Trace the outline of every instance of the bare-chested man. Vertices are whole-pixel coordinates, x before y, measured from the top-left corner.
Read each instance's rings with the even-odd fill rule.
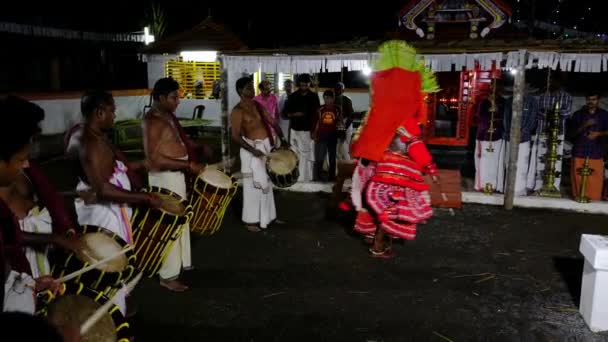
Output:
[[[81,109],[85,121],[78,149],[80,163],[79,180],[76,190],[82,197],[75,200],[75,207],[80,225],[92,225],[105,228],[116,234],[128,243],[133,243],[130,223],[132,211],[128,204],[146,205],[157,208],[161,206],[161,199],[155,194],[131,191],[131,185],[126,173],[127,167],[134,168],[146,167],[144,162],[133,162],[128,165],[118,160],[115,155],[115,149],[104,133],[113,126],[116,108],[112,95],[104,91],[90,91],[83,96],[81,102]],[[123,297],[119,305],[125,315],[126,305]]]
[[[22,233],[22,238],[25,243],[36,245],[32,247],[26,247],[24,251],[34,278],[49,275],[51,270],[47,254],[47,246],[54,245],[69,250],[77,252],[81,245],[74,235],[76,231],[64,205],[63,200],[53,187],[37,165],[30,161],[12,185],[0,188],[0,196],[17,219]],[[68,232],[72,235],[68,238]]]
[[[196,175],[204,170],[204,166],[196,162],[189,156],[187,146],[180,136],[180,128],[178,120],[174,114],[180,101],[178,93],[179,85],[176,81],[170,78],[163,78],[156,82],[152,94],[154,102],[151,110],[144,117],[144,147],[147,161],[150,166],[150,172],[148,177],[150,186],[156,186],[170,190],[187,200],[187,191],[184,171]],[[187,224],[182,230],[181,237],[174,243],[172,248],[167,255],[159,271],[161,285],[173,291],[182,292],[189,288],[178,280],[181,270],[191,268],[190,237],[190,230]]]
[[[248,229],[254,232],[267,228],[268,224],[276,219],[276,212],[272,187],[265,168],[265,156],[274,148],[270,131],[272,126],[281,140],[281,145],[288,146],[284,138],[282,130],[279,126],[262,107],[254,102],[255,93],[252,78],[243,77],[236,82],[236,89],[242,100],[235,107],[231,114],[232,139],[241,146],[240,152],[241,170],[243,177],[243,208],[242,219]]]

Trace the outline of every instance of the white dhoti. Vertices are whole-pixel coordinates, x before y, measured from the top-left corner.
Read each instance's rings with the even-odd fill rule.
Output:
[[[483,191],[488,184],[495,190],[499,192],[504,191],[504,184],[499,184],[499,173],[504,171],[504,153],[503,149],[504,145],[503,140],[491,141],[486,141],[476,140],[475,159],[475,166],[476,170],[475,179],[475,191]],[[490,146],[494,150],[491,152],[487,151]]]
[[[20,312],[32,315],[35,313],[36,306],[35,287],[35,280],[29,275],[25,273],[19,273],[13,270],[11,270],[4,284],[4,303],[3,312]]]
[[[530,162],[530,147],[531,143],[528,141],[519,144],[516,178],[515,189],[515,196],[523,196],[527,195],[527,178]],[[505,141],[504,173],[499,173],[499,184],[503,184],[506,188],[506,182],[509,159],[510,159],[510,141]]]
[[[298,181],[311,181],[313,178],[313,169],[315,160],[314,153],[314,141],[311,139],[309,131],[299,131],[291,130],[290,135],[290,143],[294,151],[298,155],[299,161],[299,173],[300,173]]]
[[[245,149],[240,148],[241,171],[243,178],[243,198],[242,221],[247,224],[259,224],[260,228],[266,229],[268,224],[276,219],[276,211],[273,190],[273,186],[268,176],[265,165],[265,159],[258,158]],[[266,154],[270,153],[272,147],[268,138],[261,140],[253,140],[242,138],[248,143],[258,150],[262,151]]]
[[[350,146],[352,139],[353,129],[352,124],[347,127],[346,132],[345,140],[338,143],[337,155],[337,159],[340,160],[344,160],[348,161],[352,160],[352,158],[350,154]]]
[[[279,118],[279,125],[286,139],[288,137],[289,131],[289,127],[290,121],[287,119],[285,119]]]
[[[159,270],[159,277],[163,280],[174,280],[178,278],[182,269],[188,269],[192,268],[190,237],[190,229],[189,224],[184,224],[181,229],[181,234],[173,244],[169,252],[163,261],[162,265]],[[183,172],[175,171],[165,171],[163,172],[150,172],[148,178],[150,186],[157,186],[174,192],[185,200],[188,200],[185,178]]]
[[[106,203],[86,204],[82,199],[78,198],[75,201],[75,209],[78,219],[79,225],[92,225],[107,229],[121,238],[128,243],[132,243],[132,233],[130,221],[132,214],[132,210],[126,203]],[[110,183],[124,190],[131,190],[131,185],[128,177],[126,173],[127,169],[125,165],[120,161],[116,161],[114,172],[110,179]],[[125,297],[119,295],[117,303],[122,313],[126,315],[126,301]],[[91,190],[90,186],[81,180],[76,187],[77,191],[82,191]]]
[[[531,139],[534,143],[531,149],[530,165],[527,177],[527,188],[534,191],[540,190],[543,186],[545,177],[544,173],[546,165],[545,163],[545,159],[547,152],[547,141],[546,137],[541,137],[535,136]],[[560,189],[562,169],[562,158],[556,161],[555,169],[558,173],[554,182],[554,187],[558,190]],[[565,135],[559,135],[558,138],[560,142],[557,147],[557,155],[563,157],[564,151],[564,143]]]
[[[47,209],[45,208],[41,210],[37,207],[35,207],[29,211],[27,216],[19,221],[20,227],[23,232],[33,233],[52,234],[52,219]],[[49,275],[51,270],[48,259],[48,246],[43,250],[37,250],[26,246],[25,250],[25,254],[31,269],[33,278],[38,278],[45,275]]]

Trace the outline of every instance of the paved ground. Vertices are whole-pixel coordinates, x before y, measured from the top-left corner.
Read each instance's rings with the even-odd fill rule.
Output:
[[[139,341],[463,341],[608,341],[608,335],[591,334],[577,310],[582,264],[578,248],[581,233],[602,233],[608,229],[608,217],[536,210],[518,210],[507,212],[495,207],[469,206],[456,212],[441,211],[425,226],[420,227],[418,240],[394,246],[398,257],[389,261],[372,259],[366,255],[366,248],[356,236],[349,235],[340,224],[325,219],[326,195],[277,192],[279,214],[290,224],[257,234],[246,231],[239,223],[238,216],[240,199],[236,199],[219,232],[214,236],[193,241],[193,256],[196,269],[185,276],[193,288],[186,294],[173,294],[159,288],[156,281],[146,280],[134,294],[140,311],[133,324]]]

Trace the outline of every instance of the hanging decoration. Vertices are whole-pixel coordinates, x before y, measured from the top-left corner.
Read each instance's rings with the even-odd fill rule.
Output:
[[[401,22],[407,29],[415,31],[419,38],[434,39],[436,34],[436,25],[441,24],[458,24],[469,23],[469,38],[474,39],[487,36],[491,30],[499,28],[508,20],[511,15],[511,8],[501,0],[412,0],[409,4],[404,7],[400,14]],[[485,24],[483,28],[481,24]]]

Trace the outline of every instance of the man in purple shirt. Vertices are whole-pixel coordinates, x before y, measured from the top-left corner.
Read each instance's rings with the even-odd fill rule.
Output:
[[[603,186],[604,170],[604,164],[603,160],[604,152],[603,138],[608,136],[608,112],[598,107],[599,97],[596,91],[586,95],[586,105],[578,111],[571,117],[568,128],[569,138],[574,144],[572,152],[571,174],[573,197],[581,196],[580,192],[582,177],[578,171],[583,165],[586,158],[589,158],[589,167],[594,171],[587,177],[586,193],[582,195],[592,200],[597,201],[601,200]]]
[[[272,88],[271,83],[267,80],[263,80],[259,85],[260,94],[254,97],[254,101],[258,102],[270,115],[277,124],[278,122],[278,115],[279,111],[278,104],[278,99],[276,95],[272,94]]]

